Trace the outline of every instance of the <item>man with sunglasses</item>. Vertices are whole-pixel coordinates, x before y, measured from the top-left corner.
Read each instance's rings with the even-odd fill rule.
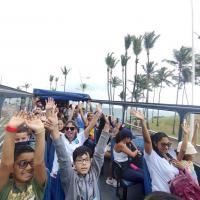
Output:
[[[44,196],[45,187],[47,180],[47,176],[46,169],[44,163],[45,132],[44,126],[40,119],[33,115],[28,115],[24,111],[20,111],[20,112],[12,117],[8,123],[5,129],[6,133],[5,136],[2,151],[2,160],[0,166],[0,200],[17,200],[21,199],[26,200],[42,200]],[[22,124],[26,124],[34,133],[36,138],[35,147],[31,142],[15,143],[15,137],[18,129]]]

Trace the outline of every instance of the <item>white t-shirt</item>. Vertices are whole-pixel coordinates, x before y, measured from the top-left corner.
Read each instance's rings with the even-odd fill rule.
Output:
[[[70,143],[68,139],[67,139],[63,133],[61,133],[61,137],[65,144],[66,152],[67,150],[68,155],[70,155],[72,163],[73,163],[73,159],[72,157],[74,150],[78,147],[83,145],[83,144],[87,139],[84,134],[84,130],[83,132],[78,133],[76,138]],[[57,172],[59,168],[58,164],[58,160],[56,152],[55,152],[54,156],[53,167],[52,166],[51,176],[54,177],[57,175]]]
[[[152,191],[162,191],[170,193],[169,185],[169,181],[173,179],[179,172],[179,170],[171,164],[164,158],[160,157],[153,149],[150,155],[145,152],[144,153],[144,157],[146,161],[150,175],[152,183]]]

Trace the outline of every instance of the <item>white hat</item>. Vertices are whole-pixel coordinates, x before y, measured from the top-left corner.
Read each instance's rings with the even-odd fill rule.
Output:
[[[196,154],[197,152],[194,146],[195,145],[190,144],[192,143],[190,142],[187,143],[187,148],[185,154],[192,155],[192,154]],[[181,147],[182,143],[182,141],[178,143],[177,152],[180,152]]]

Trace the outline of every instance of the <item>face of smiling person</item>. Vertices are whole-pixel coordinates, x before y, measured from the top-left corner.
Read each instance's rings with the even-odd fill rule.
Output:
[[[74,163],[75,169],[79,174],[86,175],[90,169],[91,164],[91,160],[89,154],[87,153],[83,154],[82,156],[78,156],[75,161]]]
[[[65,130],[65,134],[68,139],[70,142],[73,141],[73,140],[77,133],[77,128],[73,125],[74,124],[70,122],[66,125]]]
[[[15,143],[27,141],[29,140],[29,136],[27,132],[22,132],[24,133],[16,133],[15,142]]]
[[[169,148],[171,145],[171,144],[168,137],[163,137],[159,142],[158,140],[157,146],[158,150],[162,153],[164,154],[168,153]]]
[[[25,152],[27,153],[23,153],[18,156],[14,163],[14,172],[13,174],[16,184],[22,184],[27,182],[31,180],[32,179],[34,170],[33,171],[33,166],[34,152]]]
[[[58,127],[60,132],[63,128],[64,126],[64,124],[62,120],[58,120]]]

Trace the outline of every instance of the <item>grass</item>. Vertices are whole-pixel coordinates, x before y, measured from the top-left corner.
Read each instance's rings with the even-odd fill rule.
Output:
[[[175,125],[175,133],[173,133],[173,126],[174,116],[170,116],[164,117],[160,116],[158,120],[159,124],[159,126],[157,126],[157,118],[153,118],[153,124],[151,119],[151,121],[149,121],[150,129],[156,131],[156,132],[161,131],[166,133],[170,136],[176,137],[176,138],[178,137],[179,123],[179,118],[180,117],[176,116]]]

